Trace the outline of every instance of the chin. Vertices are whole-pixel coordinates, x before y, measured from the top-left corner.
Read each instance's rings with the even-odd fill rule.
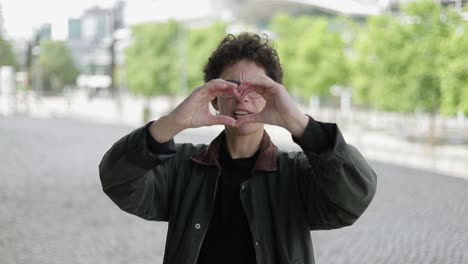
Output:
[[[233,128],[235,127],[230,127],[228,128],[230,132],[232,132],[233,135],[242,136],[246,136],[248,135],[257,133],[260,129],[260,131],[263,131],[264,127],[263,124],[257,123],[248,123],[239,127]]]

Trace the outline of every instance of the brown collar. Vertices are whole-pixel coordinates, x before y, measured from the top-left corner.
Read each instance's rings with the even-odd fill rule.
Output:
[[[265,171],[277,171],[277,148],[272,142],[265,130],[260,144],[260,147],[257,159],[255,163],[254,170]],[[225,136],[225,132],[223,131],[209,145],[198,153],[192,156],[192,160],[197,163],[204,165],[215,166],[219,166],[219,154],[220,146]]]

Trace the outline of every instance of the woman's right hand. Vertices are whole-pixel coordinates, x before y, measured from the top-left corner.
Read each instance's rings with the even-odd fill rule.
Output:
[[[221,125],[235,126],[236,121],[233,117],[218,115],[213,115],[208,108],[212,100],[221,95],[225,94],[229,94],[239,99],[241,98],[241,94],[238,92],[236,84],[220,79],[214,79],[197,88],[182,102],[168,115],[161,118],[155,122],[150,127],[150,131],[152,135],[158,142],[162,143],[166,142],[183,130],[190,128],[195,128],[204,126]]]
[[[184,129],[215,125],[224,125],[235,126],[236,120],[231,117],[219,115],[214,115],[210,112],[209,107],[210,104],[213,99],[223,94],[231,94],[238,98],[242,97],[237,90],[237,85],[233,83],[220,79],[215,79],[208,82],[202,86],[196,89],[180,104],[169,114],[176,120],[178,126]]]

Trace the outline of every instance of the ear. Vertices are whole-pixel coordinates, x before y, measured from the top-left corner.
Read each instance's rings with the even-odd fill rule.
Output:
[[[211,102],[211,104],[216,111],[219,111],[218,102],[218,100],[216,96]]]

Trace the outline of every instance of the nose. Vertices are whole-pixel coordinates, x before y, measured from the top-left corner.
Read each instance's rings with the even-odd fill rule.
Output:
[[[250,99],[248,94],[243,97],[245,98],[242,98],[242,97],[237,100],[242,103],[243,102],[244,103],[249,102],[249,98]]]

